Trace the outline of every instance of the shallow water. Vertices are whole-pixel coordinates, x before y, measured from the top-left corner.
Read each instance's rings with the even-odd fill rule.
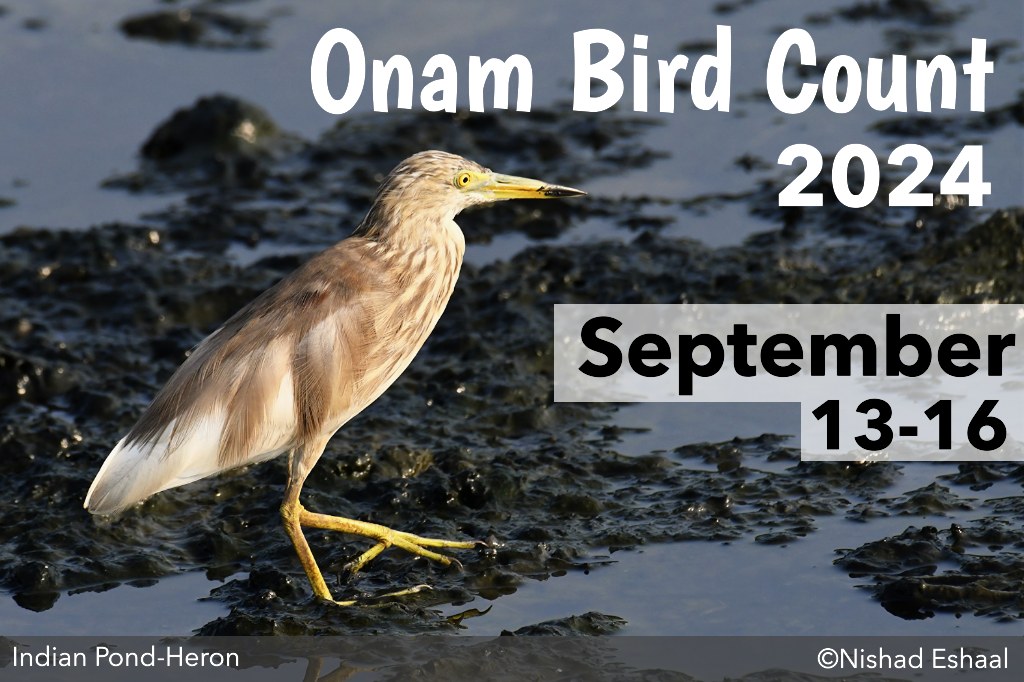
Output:
[[[6,632],[29,636],[93,636],[106,624],[117,624],[118,631],[140,635],[164,636],[191,632],[213,619],[225,615],[228,611],[221,604],[202,600],[219,581],[211,581],[202,573],[194,572],[181,575],[164,577],[158,581],[134,586],[126,584],[101,592],[88,591],[66,595],[49,610],[37,613],[20,607],[12,600],[4,600],[0,605],[0,620]]]
[[[616,614],[629,622],[617,634],[630,635],[815,635],[825,632],[835,635],[1019,635],[1021,626],[968,615],[907,622],[880,609],[866,596],[862,581],[850,580],[842,570],[831,566],[839,547],[855,547],[882,536],[899,534],[909,525],[948,525],[951,519],[938,516],[884,518],[865,524],[838,517],[818,517],[816,532],[790,544],[768,547],[748,541],[721,543],[701,542],[658,544],[593,557],[595,566],[589,571],[573,571],[564,576],[524,584],[510,597],[497,600],[486,616],[462,621],[469,634],[492,635],[515,630],[541,620],[556,620],[593,610]],[[908,491],[935,480],[931,466],[911,466],[903,488]],[[1002,492],[1020,496],[1019,485]]]
[[[119,0],[79,3],[1,1],[0,58],[5,106],[0,128],[0,216],[0,410],[0,469],[10,489],[0,539],[0,631],[11,634],[95,633],[94,615],[102,612],[121,634],[320,634],[434,632],[489,634],[543,625],[575,631],[570,616],[596,611],[623,634],[911,634],[1019,632],[1024,504],[1020,467],[796,465],[798,414],[794,405],[551,405],[550,305],[557,302],[1024,301],[1021,211],[996,212],[1023,205],[1020,3],[874,3],[856,20],[841,13],[861,6],[851,1],[825,11],[795,2],[645,4],[643,14],[621,4],[541,3],[498,11],[460,3],[402,6],[405,22],[386,21],[399,5],[381,2],[341,11],[321,4],[222,3],[225,13],[265,20],[265,48],[166,45],[123,37],[119,21],[165,4]],[[335,439],[307,486],[307,505],[431,534],[497,538],[498,550],[460,555],[466,572],[445,572],[392,551],[351,582],[340,569],[362,546],[351,539],[310,534],[325,574],[339,596],[378,593],[425,581],[438,588],[401,606],[338,612],[313,601],[276,515],[285,476],[282,462],[260,465],[161,495],[113,523],[95,523],[79,506],[100,461],[193,344],[309,254],[343,236],[362,213],[379,176],[409,152],[444,145],[502,170],[580,184],[591,193],[585,202],[503,207],[464,215],[468,263],[448,312],[407,377]],[[991,110],[1013,104],[1017,113],[986,125],[961,111],[937,129],[912,125],[903,137],[884,134],[893,117],[862,110],[838,118],[819,107],[794,119],[773,113],[760,90],[761,64],[780,27],[808,25],[824,55],[847,51],[866,59],[911,41],[910,53],[960,50],[981,34],[1001,51],[987,97]],[[443,46],[462,64],[468,54],[526,53],[535,67],[535,112],[527,116],[349,115],[339,123],[318,109],[309,94],[308,57],[321,32],[341,22],[358,33],[373,58],[401,51],[417,65]],[[783,145],[809,141],[830,155],[838,143],[865,141],[881,153],[906,140],[933,146],[939,156],[964,143],[983,143],[993,192],[983,208],[778,211],[774,196],[791,174],[773,164]],[[716,22],[734,26],[734,113],[631,114],[627,108],[592,116],[569,113],[571,31],[594,26],[649,33],[652,59],[712,38]],[[184,162],[138,158],[143,142],[172,112],[214,92],[228,92],[261,107],[287,136],[228,152],[199,147]],[[911,605],[933,615],[907,620],[906,604],[887,591],[909,567],[922,573]],[[948,574],[978,587],[949,596],[934,581]],[[978,597],[997,582],[1018,600]],[[967,527],[967,552],[949,527]],[[489,613],[453,622],[468,608]],[[908,527],[937,529],[901,538]]]

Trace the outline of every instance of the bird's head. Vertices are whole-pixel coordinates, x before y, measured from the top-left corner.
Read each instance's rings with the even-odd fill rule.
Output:
[[[418,153],[401,162],[386,178],[379,189],[367,221],[373,220],[396,223],[421,219],[450,220],[466,207],[511,199],[546,199],[585,195],[583,191],[528,178],[499,174],[463,157],[445,152],[432,150]]]

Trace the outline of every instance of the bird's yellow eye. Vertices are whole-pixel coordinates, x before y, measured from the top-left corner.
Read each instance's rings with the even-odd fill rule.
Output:
[[[470,184],[472,178],[469,172],[463,172],[458,174],[455,178],[455,186],[459,188],[463,188]]]

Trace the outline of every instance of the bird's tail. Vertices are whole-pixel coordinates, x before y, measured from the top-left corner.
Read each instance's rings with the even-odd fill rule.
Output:
[[[130,440],[127,436],[121,440],[106,458],[86,496],[84,506],[91,513],[101,515],[114,514],[161,491],[183,485],[237,466],[233,463],[222,463],[218,455],[225,421],[223,411],[217,411],[199,420],[182,433],[175,433],[176,421],[171,421],[160,434],[151,440]],[[258,456],[248,458],[243,464],[251,464],[276,456],[290,448],[290,434],[281,431]]]
[[[114,514],[158,492],[185,484],[224,469],[217,461],[217,452],[223,421],[221,414],[202,420],[179,440],[175,437],[175,421],[171,421],[157,437],[151,440],[129,440],[128,436],[121,440],[107,457],[86,495],[84,506],[90,513],[103,515]]]
[[[152,444],[138,443],[126,444],[127,437],[121,440],[107,457],[92,484],[86,496],[84,506],[91,513],[104,515],[116,513],[147,497],[159,488],[152,467],[147,465],[153,450]]]

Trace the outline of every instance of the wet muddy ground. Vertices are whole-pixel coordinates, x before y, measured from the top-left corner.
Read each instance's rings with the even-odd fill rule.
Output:
[[[383,174],[407,155],[428,147],[455,151],[499,170],[587,188],[641,171],[681,153],[656,146],[658,120],[619,113],[575,114],[555,105],[526,114],[406,114],[351,116],[315,138],[284,132],[260,106],[229,95],[207,95],[172,113],[139,144],[138,168],[109,175],[104,192],[186,197],[140,219],[73,230],[23,228],[0,234],[0,472],[7,487],[0,538],[0,586],[21,609],[42,614],[60,601],[197,572],[224,583],[203,595],[222,614],[195,628],[199,634],[318,634],[459,632],[487,627],[485,608],[530,587],[615,568],[616,556],[674,560],[647,548],[684,544],[686,561],[701,565],[702,547],[742,545],[746,563],[812,541],[833,548],[815,569],[901,621],[979,619],[1018,628],[1024,613],[1024,467],[1017,463],[938,465],[803,463],[789,436],[798,426],[786,419],[759,436],[740,426],[717,442],[696,442],[687,432],[666,427],[642,448],[616,405],[552,404],[551,306],[556,303],[1024,302],[1024,206],[987,212],[950,200],[922,209],[844,209],[826,194],[824,209],[778,209],[777,193],[790,178],[769,159],[736,160],[752,180],[744,191],[695,197],[595,194],[584,201],[507,205],[466,213],[459,219],[470,245],[469,259],[448,310],[417,360],[387,394],[334,438],[303,491],[307,508],[361,518],[429,536],[492,539],[494,547],[460,553],[462,572],[389,551],[351,580],[342,568],[366,547],[352,538],[310,531],[312,547],[337,598],[364,597],[427,582],[434,590],[375,608],[340,609],[315,602],[278,518],[286,471],[282,460],[247,468],[158,495],[115,519],[96,522],[80,506],[101,461],[193,345],[245,303],[358,222]],[[208,16],[210,31],[171,27],[170,39],[144,32],[170,22],[126,19],[121,28],[132,37],[224,49],[262,49],[266,22],[233,23]],[[594,598],[590,607],[510,629],[522,634],[613,633],[629,630],[613,599]],[[692,215],[724,207],[763,227],[740,245],[715,248],[680,235]],[[1024,101],[1019,94],[995,116],[947,116],[941,133],[961,144],[984,131],[1003,136],[1024,124]],[[935,135],[934,122],[899,118],[900,135],[911,140]],[[902,19],[909,26],[956,21],[927,14]],[[848,543],[837,520],[858,524],[857,544]],[[520,245],[500,258],[486,250],[489,242]],[[800,603],[798,585],[778,597]]]

